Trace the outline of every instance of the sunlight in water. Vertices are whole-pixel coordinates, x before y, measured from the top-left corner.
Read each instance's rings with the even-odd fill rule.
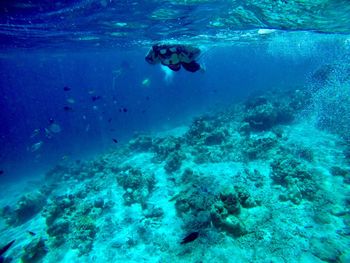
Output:
[[[164,80],[166,83],[168,85],[172,83],[174,75],[174,72],[172,70],[165,66],[161,66],[161,68],[164,73]]]

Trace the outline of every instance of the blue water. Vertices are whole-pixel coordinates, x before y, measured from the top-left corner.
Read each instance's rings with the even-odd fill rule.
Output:
[[[65,157],[75,159],[118,146],[113,144],[112,137],[122,141],[128,139],[136,132],[153,131],[188,123],[193,116],[208,109],[219,109],[263,89],[299,87],[305,84],[309,73],[317,66],[317,62],[324,59],[320,57],[306,57],[296,61],[281,57],[272,57],[264,51],[264,46],[245,46],[241,47],[208,48],[204,53],[202,59],[207,72],[194,74],[187,72],[172,73],[171,79],[166,80],[160,65],[150,66],[143,60],[148,49],[116,49],[103,52],[86,52],[82,51],[53,53],[35,52],[12,54],[1,59],[1,112],[2,116],[1,135],[1,153],[2,167],[10,177],[18,176],[32,168],[46,168]],[[49,127],[51,118],[62,127],[62,132],[47,138],[44,129]],[[31,146],[40,141],[44,143],[38,151],[30,151]],[[142,81],[147,78],[151,81],[149,85],[142,85]],[[32,139],[31,136],[36,129],[40,130],[39,134]],[[93,102],[92,97],[97,95],[102,98]],[[63,106],[71,107],[72,111],[64,111]],[[71,104],[66,99],[74,99],[75,103]],[[127,112],[119,112],[123,107],[127,108]],[[71,91],[64,91],[65,86],[69,87]]]

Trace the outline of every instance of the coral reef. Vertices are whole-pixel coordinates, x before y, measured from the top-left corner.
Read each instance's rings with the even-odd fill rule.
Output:
[[[98,230],[98,229],[95,222],[95,218],[89,215],[87,215],[81,214],[83,215],[78,215],[75,217],[76,219],[73,224],[73,228],[74,234],[72,238],[71,239],[72,244],[72,248],[78,248],[80,255],[89,253],[92,249],[94,239]]]
[[[178,153],[180,152],[177,152],[170,154],[166,161],[164,168],[168,173],[176,172],[176,171],[180,169],[182,162],[183,159],[185,159],[183,154]]]
[[[9,206],[2,208],[2,215],[6,220],[9,225],[19,225],[24,223],[39,213],[46,202],[46,198],[40,191],[37,191],[24,195],[21,197],[13,208]]]
[[[310,200],[314,198],[318,189],[314,179],[313,172],[309,171],[305,164],[302,163],[291,155],[287,155],[283,157],[275,158],[271,164],[272,172],[272,178],[275,183],[280,184],[286,187],[287,193],[280,196],[281,200],[290,200],[296,204],[300,204],[303,198]]]
[[[153,144],[152,137],[145,135],[139,135],[129,141],[129,148],[133,150],[142,151],[150,151],[152,148]]]
[[[158,162],[162,162],[168,158],[170,154],[178,153],[181,149],[181,138],[179,138],[172,136],[167,136],[169,137],[161,138],[156,138],[154,139],[154,143],[153,150],[155,154],[154,160]]]
[[[257,204],[255,200],[253,199],[245,188],[236,186],[235,189],[231,187],[224,188],[221,192],[215,203],[211,206],[211,218],[213,223],[217,228],[222,230],[235,237],[241,236],[247,233],[246,227],[243,221],[239,216],[241,212],[241,207],[250,208],[255,207]]]
[[[134,168],[130,167],[124,167],[121,172],[117,174],[117,180],[118,184],[122,186],[125,191],[123,197],[126,205],[130,205],[136,203],[140,203],[142,207],[146,207],[147,203],[146,203],[148,198],[150,194],[153,190],[155,185],[155,177],[153,173],[144,173],[139,169]]]
[[[349,259],[346,245],[349,241],[349,209],[350,200],[347,186],[350,182],[349,143],[338,140],[308,123],[301,123],[297,117],[311,99],[306,90],[288,90],[277,92],[270,92],[220,111],[195,118],[187,130],[172,131],[165,135],[137,135],[124,145],[118,144],[117,148],[92,160],[68,162],[63,162],[46,173],[45,182],[40,189],[23,195],[13,207],[4,205],[1,214],[13,231],[23,230],[22,223],[45,222],[39,231],[47,231],[48,241],[31,235],[32,241],[20,256],[23,262],[34,262],[49,261],[55,255],[68,250],[73,262],[131,262],[145,260],[159,262],[199,261],[208,262],[227,262],[233,259],[229,255],[235,254],[240,262],[265,262],[267,257],[273,262],[326,261],[336,261]],[[198,232],[200,236],[192,243],[180,244],[184,237],[193,232]]]
[[[245,105],[246,109],[246,112],[243,120],[248,123],[253,130],[261,131],[268,130],[275,126],[279,124],[283,124],[291,122],[294,118],[295,109],[291,106],[293,105],[289,98],[284,99],[281,101],[277,101],[269,100],[264,97],[258,97],[258,98],[251,100]]]
[[[23,255],[21,258],[21,262],[26,263],[33,263],[42,262],[43,257],[47,254],[48,250],[45,243],[45,239],[41,237],[35,237],[37,238],[33,238],[29,244],[24,247],[24,250]]]
[[[62,196],[54,196],[45,210],[44,215],[46,219],[47,229],[47,233],[50,237],[49,241],[52,247],[58,247],[64,244],[69,239],[72,247],[73,248],[77,248],[80,254],[86,254],[90,252],[92,248],[95,235],[98,231],[95,220],[98,215],[102,212],[101,208],[97,208],[92,204],[81,202],[81,199],[73,195],[66,195]],[[99,199],[94,202],[101,202]]]
[[[242,142],[242,151],[246,158],[250,161],[258,159],[268,159],[270,150],[274,149],[278,143],[278,139],[273,133],[269,133],[267,134],[256,136],[252,136]]]

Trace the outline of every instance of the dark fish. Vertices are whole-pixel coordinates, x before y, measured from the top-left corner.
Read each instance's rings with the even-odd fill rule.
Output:
[[[149,101],[150,99],[150,97],[148,96],[146,96],[146,100]]]
[[[102,96],[95,95],[91,97],[92,101],[94,102],[102,98],[100,97]]]
[[[192,232],[181,241],[181,244],[185,244],[193,241],[197,239],[199,235],[199,232]]]
[[[108,123],[111,123],[112,122],[112,118],[109,118],[108,121]]]
[[[114,143],[118,143],[118,140],[113,138],[114,139],[112,139]]]
[[[73,111],[73,108],[69,106],[65,106],[63,107],[64,111],[68,111],[66,112],[70,111]]]
[[[49,120],[49,124],[53,124],[55,122],[53,118],[50,118]]]
[[[0,175],[3,175],[4,174],[4,170],[0,170]]]
[[[37,234],[31,231],[28,231],[28,234],[32,236],[35,236]]]
[[[11,242],[4,246],[5,247],[0,248],[0,262],[4,259],[1,257],[12,245],[15,241],[16,240],[12,240]]]
[[[63,89],[65,91],[70,91],[72,89],[70,87],[66,86],[64,86]]]
[[[124,112],[125,114],[128,110],[129,109],[122,107],[124,108],[120,108],[119,111],[120,112]]]

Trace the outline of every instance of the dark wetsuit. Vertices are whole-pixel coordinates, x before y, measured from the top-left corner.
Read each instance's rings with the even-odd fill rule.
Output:
[[[174,71],[178,71],[181,69],[181,65],[185,70],[192,72],[196,72],[201,68],[199,64],[194,60],[200,55],[200,49],[189,46],[183,45],[153,45],[151,49],[145,58],[147,62],[151,64],[155,64],[160,63],[168,67]]]

